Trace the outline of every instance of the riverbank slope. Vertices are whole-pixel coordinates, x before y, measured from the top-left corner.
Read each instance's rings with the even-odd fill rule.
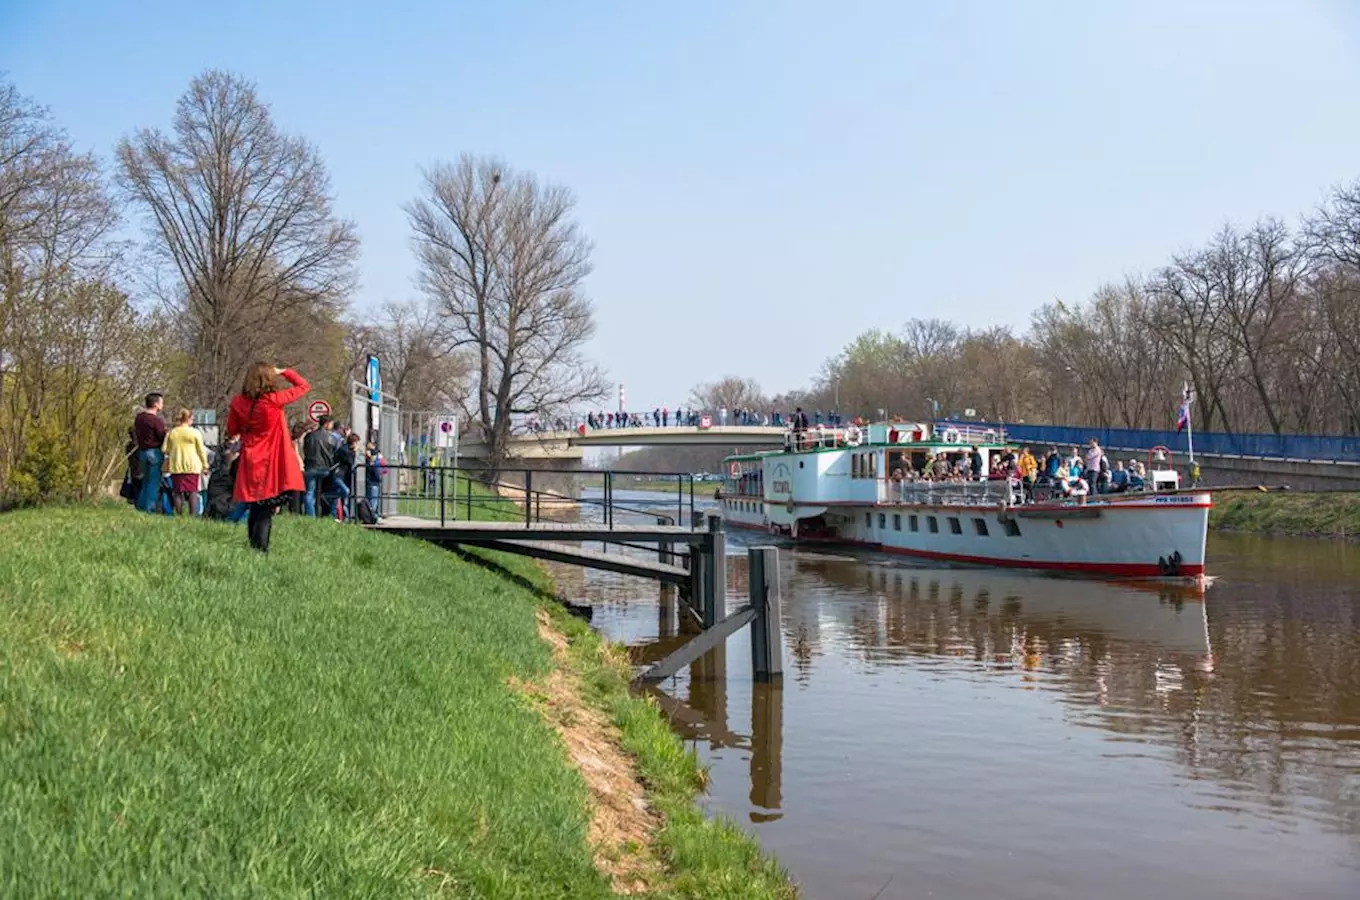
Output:
[[[792,893],[782,873],[732,823],[706,820],[691,802],[700,772],[654,709],[629,695],[618,658],[584,626],[544,603],[542,578],[519,560],[456,556],[421,543],[318,520],[280,517],[268,557],[248,551],[241,527],[140,515],[124,507],[34,510],[0,516],[0,758],[0,894],[10,896],[152,895],[606,897],[619,890],[661,897],[786,897]],[[601,796],[630,782],[636,791],[628,810],[601,811]],[[613,780],[601,783],[595,765],[609,769]]]
[[[1360,492],[1275,492],[1267,493],[1235,492],[1215,496],[1215,506],[1210,512],[1209,524],[1211,528],[1229,531],[1282,535],[1353,538],[1360,537]]]

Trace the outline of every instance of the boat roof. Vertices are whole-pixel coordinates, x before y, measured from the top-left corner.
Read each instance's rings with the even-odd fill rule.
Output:
[[[769,457],[793,454],[809,454],[869,449],[879,449],[905,451],[962,452],[976,446],[980,449],[995,450],[1007,448],[1015,444],[1006,440],[1004,432],[967,425],[937,430],[924,425],[895,421],[883,421],[861,426],[816,427],[808,429],[807,434],[815,439],[842,435],[856,427],[863,439],[858,445],[818,446],[797,450],[786,448],[730,455],[723,459],[728,463],[762,460]],[[902,434],[918,429],[931,435],[928,439],[913,441],[871,440],[876,435],[885,435],[895,430]],[[956,440],[944,440],[941,435],[956,434]]]

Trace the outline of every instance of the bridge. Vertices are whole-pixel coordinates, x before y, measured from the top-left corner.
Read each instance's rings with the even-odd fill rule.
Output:
[[[780,426],[737,426],[729,425],[704,428],[687,426],[653,427],[629,427],[545,432],[512,436],[508,447],[509,459],[514,460],[581,460],[587,447],[697,446],[766,448],[783,446],[787,428]],[[487,446],[477,437],[469,433],[460,443],[459,454],[463,458],[482,459],[487,458]]]
[[[1206,482],[1214,486],[1282,482],[1298,489],[1360,489],[1360,437],[1223,435],[1207,433],[1195,435],[1197,456]],[[696,446],[766,448],[782,447],[788,430],[785,426],[715,426],[627,427],[533,433],[513,436],[508,449],[510,462],[533,462],[546,468],[573,470],[579,468],[586,447]],[[1013,444],[1081,446],[1093,435],[1114,455],[1141,455],[1159,444],[1173,448],[1179,468],[1185,465],[1185,436],[1173,432],[1021,425],[989,426],[1004,430]],[[471,434],[460,443],[460,456],[471,461],[487,458],[487,447]],[[950,426],[988,427],[986,423],[941,422],[936,426],[941,430]]]

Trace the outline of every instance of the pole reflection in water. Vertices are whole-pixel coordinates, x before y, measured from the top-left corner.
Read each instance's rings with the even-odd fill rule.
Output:
[[[1006,571],[933,569],[883,556],[780,550],[786,678],[782,687],[753,684],[746,632],[659,688],[658,703],[712,771],[707,801],[713,810],[747,820],[812,897],[998,896],[1011,898],[1282,897],[1360,898],[1360,549],[1345,545],[1213,537],[1210,558],[1220,580],[1205,596],[1169,588],[1034,577]],[[585,592],[597,604],[595,623],[610,637],[633,645],[637,660],[660,658],[684,639],[659,611],[655,585],[591,572]],[[736,534],[729,563],[729,601],[744,601],[744,547]]]

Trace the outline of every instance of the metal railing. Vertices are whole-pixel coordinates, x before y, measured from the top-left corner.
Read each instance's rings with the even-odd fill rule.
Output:
[[[370,468],[357,472],[352,484],[353,498],[365,498],[379,517],[400,515],[439,521],[442,526],[451,521],[482,519],[523,522],[527,526],[537,522],[565,521],[595,514],[611,530],[619,515],[639,515],[662,524],[687,525],[695,521],[695,500],[693,476],[686,474],[584,469],[561,471],[526,468],[486,468],[470,465],[457,467],[433,465],[386,465],[376,488],[369,478]],[[654,503],[647,498],[619,498],[621,480],[644,478],[654,485],[674,483],[674,490],[648,492],[657,496]],[[599,485],[600,496],[582,496],[583,491]]]

